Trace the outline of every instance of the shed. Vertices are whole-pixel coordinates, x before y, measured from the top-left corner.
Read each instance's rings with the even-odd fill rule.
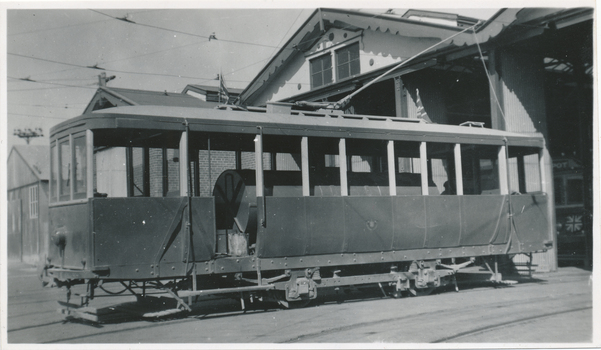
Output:
[[[48,243],[48,203],[49,167],[49,146],[18,145],[12,147],[7,160],[7,199],[8,203],[7,222],[8,229],[7,246],[8,258],[15,259],[28,263],[35,264],[41,261],[40,252],[46,251]]]
[[[180,93],[152,91],[131,89],[117,88],[101,86],[97,91],[84,111],[84,114],[97,110],[114,107],[140,105],[150,105],[171,106],[186,107],[215,108],[220,104],[216,102],[205,101],[185,93]]]

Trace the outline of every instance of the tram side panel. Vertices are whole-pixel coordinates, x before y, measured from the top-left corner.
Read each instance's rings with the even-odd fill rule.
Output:
[[[89,227],[90,222],[89,209],[89,203],[81,203],[49,207],[49,222],[50,244],[49,244],[46,258],[48,263],[54,266],[66,269],[84,269],[94,263],[91,257]]]
[[[143,279],[186,275],[186,270],[191,267],[185,263],[211,260],[215,248],[215,236],[214,202],[213,198],[192,198],[192,218],[189,234],[186,227],[189,220],[187,196],[177,198],[98,198],[92,200],[93,216],[93,250],[95,269],[110,271],[109,278]]]
[[[508,195],[487,195],[483,196],[386,196],[336,197],[266,198],[266,226],[260,233],[259,256],[264,258],[326,254],[358,253],[416,249],[434,249],[467,246],[480,246],[506,244],[509,238]],[[521,219],[527,222],[532,219],[533,224],[520,224],[524,229],[519,238],[532,243],[541,249],[544,233],[543,215],[544,202],[539,198],[539,204],[520,213]],[[534,202],[533,196],[523,196],[525,202]]]
[[[515,231],[518,241],[524,245],[520,249],[527,252],[538,250],[542,250],[547,247],[544,244],[551,241],[547,234],[548,230],[548,220],[547,215],[548,196],[541,193],[528,194],[512,196],[511,201],[515,227]],[[518,247],[512,247],[513,251]]]

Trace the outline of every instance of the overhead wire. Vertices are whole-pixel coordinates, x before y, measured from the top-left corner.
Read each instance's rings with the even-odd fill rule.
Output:
[[[127,23],[140,26],[166,31],[172,32],[180,34],[198,37],[210,40],[214,37],[211,35],[207,36],[193,33],[180,31],[178,30],[161,27],[128,20],[124,18],[115,17],[105,13],[96,10],[90,9],[90,11]],[[240,44],[257,46],[271,48],[277,48],[276,46],[257,43],[224,39],[215,38],[214,40],[224,42]]]
[[[398,69],[416,58],[438,46],[450,40],[455,37],[468,31],[468,30],[472,30],[482,22],[478,21],[476,24],[452,35],[423,50],[409,58],[401,62],[372,80],[355,91],[340,100],[334,104],[334,108],[338,108],[347,104],[350,99],[385,76]]]
[[[6,114],[11,115],[13,115],[29,117],[36,118],[44,118],[55,119],[66,120],[72,118],[70,117],[62,117],[46,116],[34,115],[30,114],[14,113],[9,112]]]
[[[20,80],[26,82],[36,83],[43,84],[54,85],[66,87],[83,88],[89,88],[90,85],[74,85],[55,83],[47,82],[28,79],[21,79],[13,77],[8,76],[8,78],[13,79]],[[6,90],[9,91],[19,91],[17,90]]]
[[[14,33],[8,33],[7,35],[8,37],[15,36],[30,34],[32,34],[42,32],[46,32],[54,30],[58,30],[62,29],[82,26],[96,24],[96,23],[107,22],[111,20],[106,19],[108,20],[102,20],[89,22],[72,24],[58,27],[40,29],[26,32]],[[139,11],[131,12],[131,14],[146,13],[146,12],[157,11],[155,10],[147,10],[143,11]]]

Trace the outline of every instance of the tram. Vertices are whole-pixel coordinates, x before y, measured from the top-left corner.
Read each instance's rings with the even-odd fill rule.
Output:
[[[543,251],[550,247],[544,157],[542,135],[527,135],[476,127],[428,124],[419,119],[344,114],[333,110],[299,111],[290,104],[269,103],[266,108],[226,106],[214,109],[150,106],[113,107],[85,114],[59,124],[51,130],[50,247],[45,258],[44,280],[68,289],[79,284],[88,286],[79,303],[62,303],[72,310],[89,304],[95,289],[115,282],[142,299],[150,288],[162,291],[177,301],[177,310],[190,310],[191,297],[218,295],[272,299],[288,306],[316,299],[319,289],[374,283],[394,296],[425,294],[452,281],[458,269],[500,256]]]

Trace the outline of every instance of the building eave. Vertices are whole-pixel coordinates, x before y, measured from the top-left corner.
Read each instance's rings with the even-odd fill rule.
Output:
[[[419,21],[386,14],[375,15],[363,12],[337,9],[318,9],[313,13],[272,58],[241,93],[240,98],[241,104],[248,104],[263,88],[287,61],[305,47],[319,39],[329,27],[338,27],[337,23],[341,23],[358,28],[405,36],[416,37],[438,38],[443,40],[453,35],[458,35],[445,46],[463,47],[485,42],[496,36],[506,27],[515,20],[519,9],[501,9],[487,21],[477,27],[475,33],[467,32],[459,34],[464,28]]]

